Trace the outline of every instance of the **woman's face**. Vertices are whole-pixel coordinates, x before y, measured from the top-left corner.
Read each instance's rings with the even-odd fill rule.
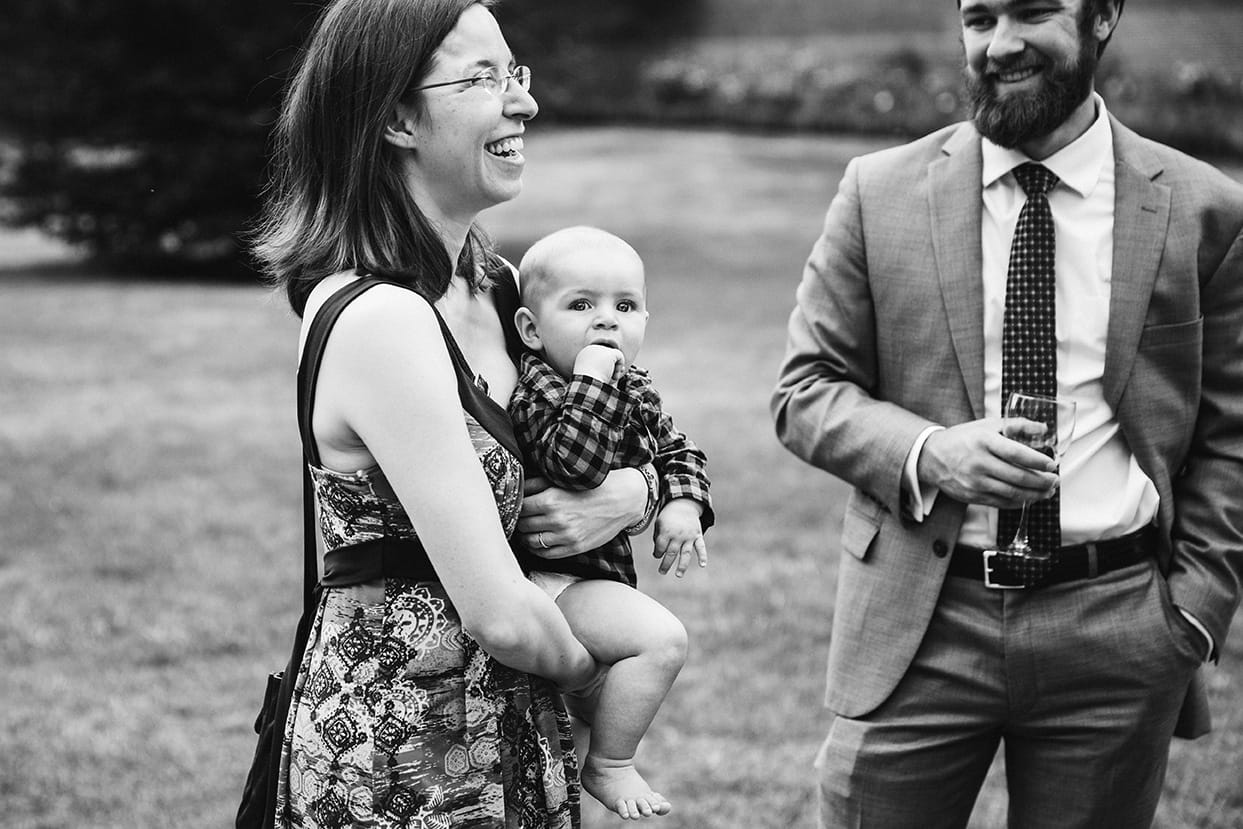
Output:
[[[534,99],[513,80],[503,92],[492,93],[482,86],[465,83],[440,86],[415,93],[424,97],[422,110],[412,116],[413,150],[408,168],[416,202],[434,223],[469,224],[480,211],[518,196],[524,164],[522,137],[525,121],[534,116],[539,109]],[[493,15],[482,5],[473,5],[463,12],[457,24],[437,50],[430,72],[418,85],[428,85],[476,77],[492,71],[504,77],[514,69],[514,59]]]

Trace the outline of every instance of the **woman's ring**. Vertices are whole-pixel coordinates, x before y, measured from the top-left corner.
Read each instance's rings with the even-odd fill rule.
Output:
[[[541,549],[549,549],[543,538],[543,531],[537,533],[536,538],[536,542]]]

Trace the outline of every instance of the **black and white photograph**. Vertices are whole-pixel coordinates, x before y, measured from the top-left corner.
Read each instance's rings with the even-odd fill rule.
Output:
[[[1243,829],[1243,5],[1236,0],[160,0],[8,0],[0,27],[0,828],[40,829]]]

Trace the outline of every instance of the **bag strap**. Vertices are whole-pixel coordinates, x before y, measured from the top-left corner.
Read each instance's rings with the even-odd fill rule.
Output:
[[[260,784],[264,790],[259,818],[261,829],[274,829],[276,821],[276,800],[285,728],[297,673],[302,662],[314,616],[315,605],[319,596],[316,533],[314,514],[314,492],[308,464],[319,465],[319,456],[310,427],[310,417],[313,406],[315,381],[318,375],[328,335],[341,312],[349,302],[376,283],[369,280],[357,280],[337,291],[321,307],[312,320],[298,370],[298,421],[302,439],[304,566],[303,612],[297,626],[290,658],[280,678],[271,721],[266,774]],[[245,794],[237,819],[237,826],[248,826],[255,815]],[[260,732],[261,747],[266,739]]]
[[[365,291],[380,284],[387,284],[413,291],[409,285],[379,276],[361,275],[358,279],[340,288],[323,303],[311,321],[298,370],[298,421],[303,449],[304,533],[304,612],[309,616],[313,614],[315,585],[319,582],[314,513],[314,495],[308,465],[320,466],[320,458],[311,426],[317,381],[327,340],[335,323],[346,306]],[[461,404],[499,443],[516,456],[520,457],[518,442],[505,410],[475,384],[473,372],[442,315],[434,304],[429,303],[437,320],[455,370]],[[517,303],[517,289],[511,274],[505,272],[497,282],[497,309],[502,321],[512,320]],[[504,327],[508,348],[518,341],[512,323]]]
[[[359,295],[377,283],[373,280],[359,279],[338,290],[320,307],[311,323],[298,368],[298,420],[303,452],[303,500],[304,572],[303,587],[304,615],[313,615],[315,587],[318,581],[316,533],[314,513],[314,493],[308,464],[320,465],[320,458],[311,428],[311,415],[313,410],[316,382],[322,363],[325,346],[333,326],[346,306]]]

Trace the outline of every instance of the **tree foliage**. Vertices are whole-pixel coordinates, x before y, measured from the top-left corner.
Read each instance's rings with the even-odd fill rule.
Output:
[[[11,225],[36,225],[101,257],[132,265],[195,261],[240,261],[239,235],[256,211],[264,180],[265,156],[285,77],[323,2],[275,0],[9,0],[0,33],[0,138],[16,148],[0,180],[4,197],[0,219]],[[537,95],[553,74],[579,62],[594,42],[654,44],[688,23],[687,9],[694,5],[651,0],[509,0],[496,10],[519,57],[537,69]],[[576,100],[575,78],[546,86],[564,101]],[[540,96],[545,114],[555,114],[559,105]],[[592,86],[589,72],[576,81]]]
[[[670,41],[693,34],[701,24],[705,0],[544,0],[503,0],[496,12],[518,61],[532,66],[542,117],[618,118],[632,96],[642,58],[660,51]]]

